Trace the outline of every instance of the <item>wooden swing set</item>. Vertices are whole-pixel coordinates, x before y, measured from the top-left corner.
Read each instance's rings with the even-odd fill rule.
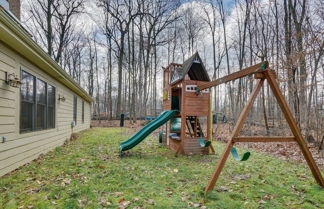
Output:
[[[241,113],[220,159],[205,189],[205,194],[206,194],[213,189],[229,155],[233,147],[236,142],[297,142],[316,181],[321,187],[324,187],[324,181],[320,171],[315,162],[306,144],[299,128],[280,89],[278,84],[276,81],[276,73],[268,67],[268,62],[265,61],[218,79],[198,86],[198,92],[228,82],[250,75],[254,75],[254,78],[258,80],[244,108]],[[271,136],[267,137],[261,136],[245,136],[240,137],[239,134],[258,94],[263,86],[265,80],[266,80],[272,91],[277,101],[292,132],[293,136],[285,137]]]

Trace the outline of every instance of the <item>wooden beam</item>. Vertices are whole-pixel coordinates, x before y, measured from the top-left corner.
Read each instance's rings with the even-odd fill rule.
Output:
[[[213,147],[212,142],[209,147],[212,153],[215,154],[215,151]]]
[[[258,72],[254,74],[254,78],[257,79],[265,79],[265,76],[263,72]]]
[[[231,74],[215,80],[204,84],[198,85],[198,89],[201,90],[202,90],[216,86],[217,86],[224,83],[241,78],[254,73],[259,72],[258,70],[264,63],[267,67],[268,66],[268,62],[266,61],[260,63],[249,67],[236,72]],[[260,70],[260,74],[262,72],[264,72]]]
[[[320,186],[324,187],[324,181],[320,171],[315,162],[306,144],[299,128],[298,127],[296,122],[283,95],[282,94],[278,84],[277,83],[275,79],[275,72],[271,70],[267,70],[265,73],[267,80],[280,107],[285,117],[292,132],[295,137],[298,144],[310,168],[315,179]]]
[[[181,132],[180,136],[181,140],[180,145],[179,143],[180,149],[176,153],[181,152],[181,154],[184,154],[184,142],[186,135],[186,113],[185,106],[186,101],[184,96],[182,95],[185,95],[185,85],[182,85],[181,92],[181,104],[180,102],[181,108],[181,113],[182,111],[181,118]]]
[[[232,134],[222,155],[221,158],[216,166],[211,178],[208,184],[205,189],[205,195],[214,188],[216,182],[221,172],[230,153],[234,143],[233,138],[237,137],[244,124],[244,122],[249,112],[252,107],[255,100],[264,82],[264,78],[260,80],[259,79],[248,101],[240,115],[236,124],[233,130]]]
[[[182,147],[180,142],[178,145],[178,147],[176,151],[175,156],[179,156],[178,155],[180,152]]]
[[[272,137],[248,136],[243,136],[241,137],[234,137],[233,140],[235,142],[296,142],[296,138],[292,136],[293,137],[284,137],[286,136],[280,137]]]

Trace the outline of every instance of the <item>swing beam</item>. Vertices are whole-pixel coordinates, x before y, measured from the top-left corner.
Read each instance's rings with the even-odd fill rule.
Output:
[[[268,62],[265,61],[234,73],[202,85],[198,86],[197,92],[209,88],[250,75],[254,75],[254,79],[258,79],[257,83],[240,115],[221,157],[217,164],[213,173],[205,189],[205,195],[213,189],[220,174],[233,147],[236,142],[297,142],[308,165],[317,183],[322,187],[324,187],[324,181],[320,171],[315,162],[308,148],[293,116],[276,80],[276,75],[274,71],[268,68]],[[263,85],[266,79],[277,101],[292,132],[293,136],[285,137],[287,136],[280,137],[246,136],[242,137],[238,136],[251,109],[255,100]]]

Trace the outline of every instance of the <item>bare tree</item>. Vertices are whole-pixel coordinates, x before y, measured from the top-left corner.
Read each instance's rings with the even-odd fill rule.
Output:
[[[31,18],[35,28],[36,28],[36,35],[41,44],[46,48],[49,55],[53,57],[57,62],[61,61],[62,54],[64,50],[68,45],[70,43],[73,36],[74,23],[72,21],[75,16],[83,11],[84,0],[37,0],[35,1],[31,1],[29,2]]]
[[[139,15],[139,8],[133,1],[129,0],[116,0],[112,1],[104,0],[100,0],[100,4],[111,16],[116,22],[116,26],[118,30],[118,33],[113,34],[113,39],[118,49],[117,55],[118,59],[118,85],[117,104],[117,108],[116,115],[120,114],[122,110],[122,97],[121,92],[122,94],[123,72],[123,64],[125,52],[125,39],[129,29],[131,23],[134,18]]]
[[[220,35],[216,36],[216,33],[219,26],[218,19],[217,7],[214,5],[212,1],[211,1],[209,2],[208,2],[207,6],[203,8],[204,13],[204,17],[203,19],[207,24],[210,30],[212,39],[213,62],[213,74],[212,78],[214,81],[217,77],[217,74],[219,77],[219,68],[225,55],[225,51],[220,49],[221,48],[219,46],[218,49],[216,53],[216,45],[220,46],[219,45],[220,43]],[[214,90],[214,104],[215,110],[216,110],[220,109],[218,105],[219,97],[219,87],[215,87]]]
[[[73,36],[74,31],[74,25],[72,21],[72,18],[83,11],[84,0],[58,0],[58,5],[54,7],[55,13],[54,11],[53,16],[56,18],[57,24],[55,28],[55,31],[58,37],[55,41],[56,45],[56,52],[54,56],[56,62],[60,62],[61,58],[63,52],[65,47],[70,43]]]
[[[196,40],[202,28],[202,21],[194,16],[194,12],[195,10],[192,6],[192,4],[186,8],[180,20],[181,20],[182,23],[184,28],[184,32],[186,33],[188,44],[188,53],[189,55],[193,54],[196,49],[195,44],[196,44]]]
[[[29,1],[31,19],[34,25],[39,30],[34,30],[34,31],[39,39],[38,39],[44,47],[46,47],[49,55],[52,56],[53,52],[53,43],[54,39],[53,30],[53,21],[54,17],[55,9],[58,5],[58,0],[38,0],[34,1]]]

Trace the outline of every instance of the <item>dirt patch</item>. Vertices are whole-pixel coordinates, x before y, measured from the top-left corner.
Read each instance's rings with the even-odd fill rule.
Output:
[[[120,127],[120,120],[92,120],[91,122],[91,126],[94,127]],[[137,128],[142,127],[150,121],[146,120],[137,120],[136,122],[132,122],[129,120],[125,120],[124,123],[124,127],[127,128]]]
[[[130,120],[125,120],[124,123],[124,127],[121,127],[122,128],[127,128],[126,134],[131,135],[137,132],[147,124],[152,121],[146,120],[137,120],[136,122],[128,121]],[[91,123],[91,127],[120,127],[120,122],[120,120],[109,120],[111,121],[104,120],[98,121],[100,120],[92,120]],[[157,134],[160,130],[158,129],[154,131],[153,134]]]

